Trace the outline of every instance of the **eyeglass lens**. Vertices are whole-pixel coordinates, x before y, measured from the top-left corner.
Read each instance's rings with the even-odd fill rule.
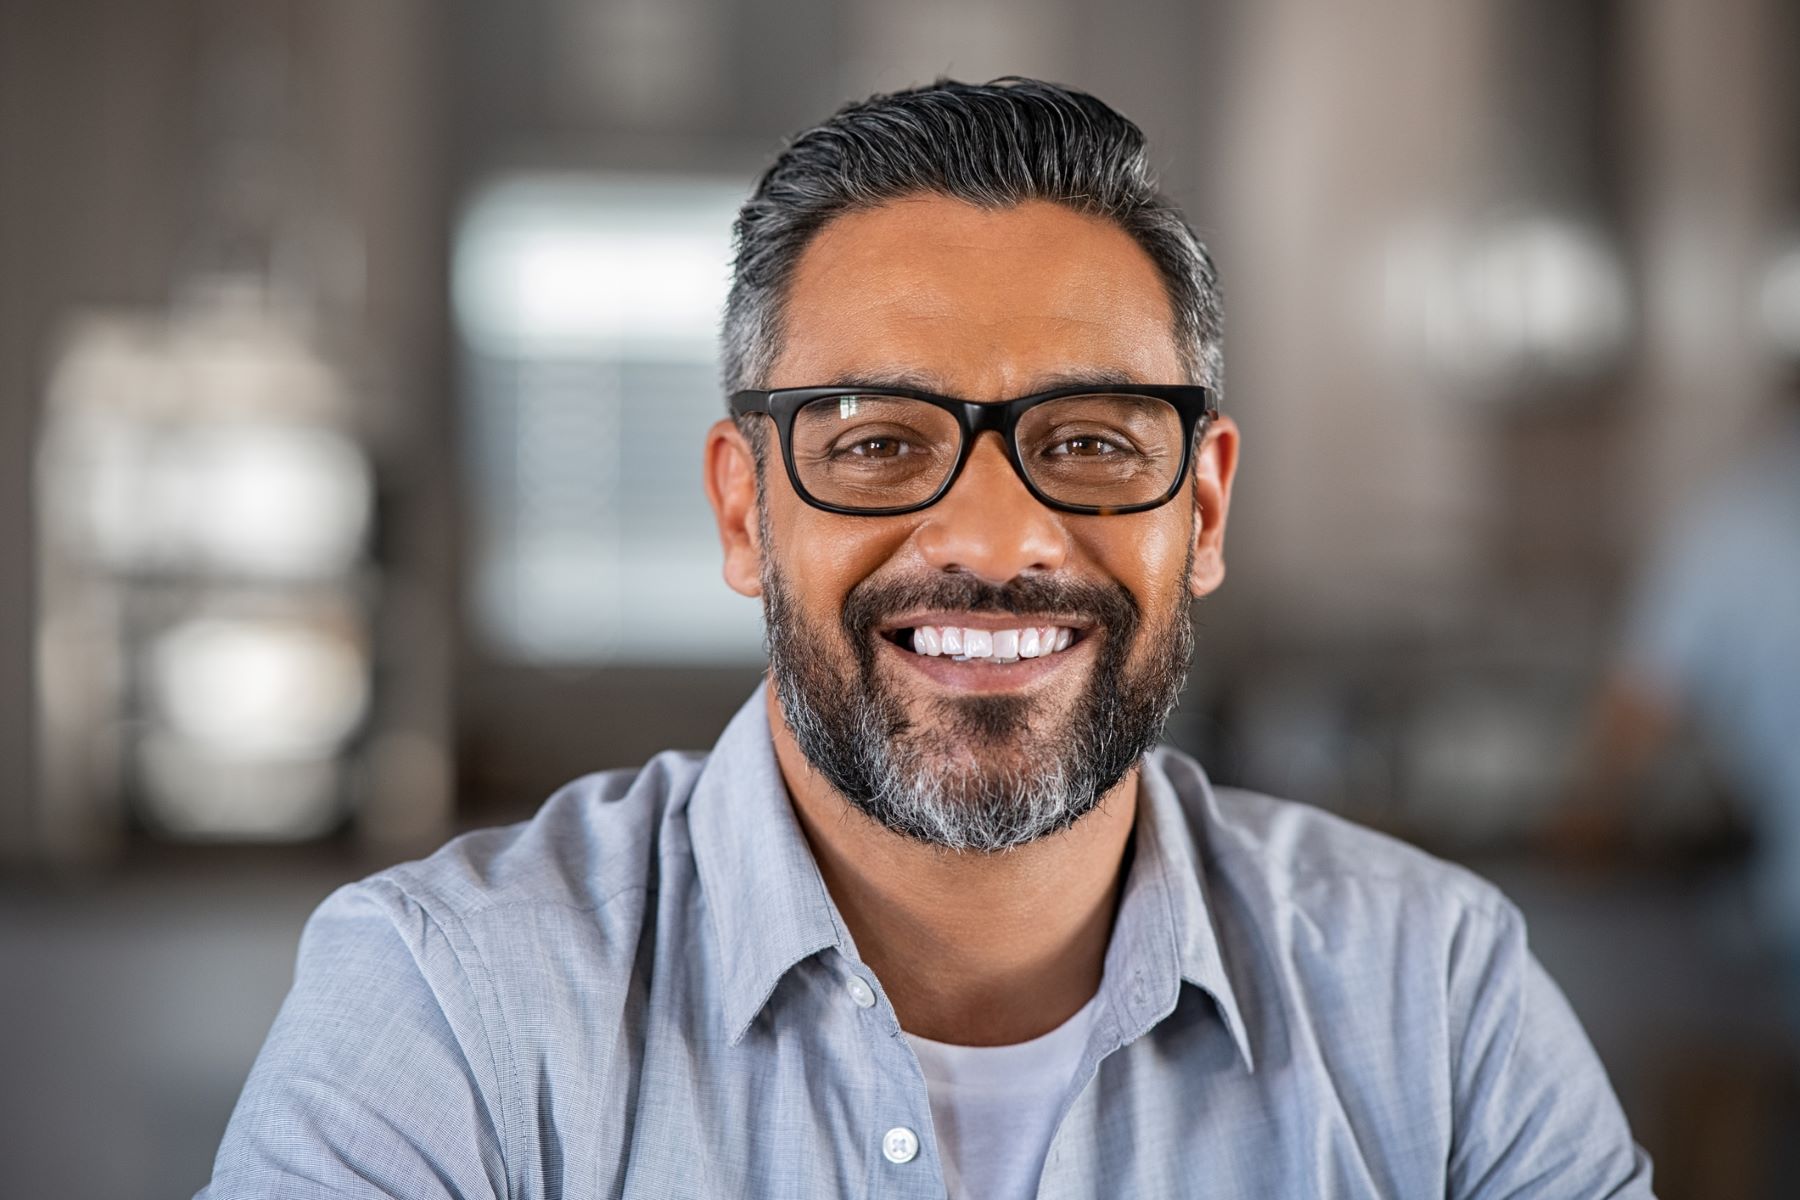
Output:
[[[815,400],[797,411],[791,432],[794,469],[805,490],[819,501],[846,508],[882,508],[924,503],[940,489],[958,460],[962,430],[953,413],[935,405],[907,398],[845,394]],[[1182,464],[1182,421],[1174,406],[1159,398],[1129,395],[1097,394],[1065,397],[1038,404],[1023,413],[1015,432],[1019,460],[1035,488],[1060,504],[1115,508],[1153,502],[1168,493]]]

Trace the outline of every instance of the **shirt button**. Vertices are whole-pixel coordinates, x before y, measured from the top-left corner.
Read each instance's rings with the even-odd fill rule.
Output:
[[[846,982],[846,988],[853,1002],[860,1008],[868,1009],[876,1003],[876,998],[872,988],[864,979],[856,975],[851,975]]]
[[[908,1127],[894,1127],[884,1135],[882,1146],[883,1153],[887,1160],[896,1164],[904,1164],[913,1160],[919,1151],[917,1135]]]

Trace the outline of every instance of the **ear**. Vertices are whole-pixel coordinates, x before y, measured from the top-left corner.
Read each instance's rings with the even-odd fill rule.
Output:
[[[705,449],[704,473],[707,495],[714,512],[724,553],[723,576],[728,585],[743,596],[761,596],[762,545],[757,496],[755,452],[732,419],[721,419],[709,429]]]
[[[1226,524],[1239,450],[1239,431],[1230,417],[1220,416],[1212,420],[1195,455],[1192,471],[1193,487],[1198,516],[1194,524],[1193,566],[1188,583],[1190,593],[1196,597],[1207,595],[1223,583],[1225,572],[1223,549]]]

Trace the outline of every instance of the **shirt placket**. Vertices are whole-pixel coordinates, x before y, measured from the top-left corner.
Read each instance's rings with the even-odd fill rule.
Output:
[[[928,1090],[916,1057],[902,1035],[896,1014],[867,965],[835,952],[827,955],[844,1004],[854,1012],[859,1054],[870,1066],[869,1111],[861,1117],[859,1135],[866,1140],[864,1156],[868,1164],[866,1195],[890,1200],[942,1200],[947,1192],[942,1162],[931,1120]]]

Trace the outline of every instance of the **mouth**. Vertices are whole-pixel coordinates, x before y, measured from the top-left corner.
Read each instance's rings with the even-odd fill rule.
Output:
[[[967,614],[926,614],[877,630],[879,636],[901,650],[920,658],[943,658],[958,663],[998,666],[1029,660],[1056,658],[1082,642],[1092,630],[1089,625],[1046,617],[1028,622]]]

